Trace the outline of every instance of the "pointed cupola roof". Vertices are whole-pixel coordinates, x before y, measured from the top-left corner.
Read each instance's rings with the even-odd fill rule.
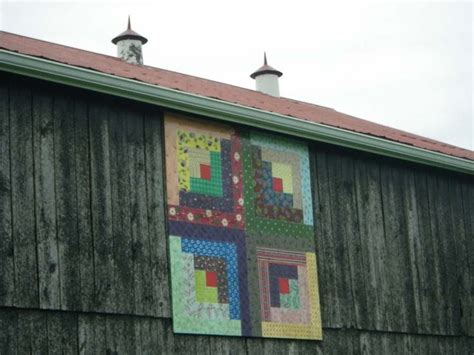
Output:
[[[258,76],[264,74],[273,74],[279,76],[277,77],[281,77],[283,74],[283,73],[268,65],[267,61],[266,52],[264,52],[264,65],[249,76],[253,79],[254,79]]]
[[[131,29],[130,15],[128,18],[128,23],[127,30],[119,34],[119,35],[112,39],[112,43],[117,44],[117,42],[121,41],[122,40],[129,39],[140,40],[143,44],[147,43],[148,40]]]

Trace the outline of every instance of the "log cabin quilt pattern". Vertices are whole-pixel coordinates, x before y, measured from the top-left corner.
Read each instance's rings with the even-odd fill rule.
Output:
[[[232,128],[228,125],[167,113],[165,117],[165,134],[167,205],[173,320],[173,330],[178,333],[306,339],[322,339],[313,220],[313,215],[308,148],[306,143],[275,135]]]

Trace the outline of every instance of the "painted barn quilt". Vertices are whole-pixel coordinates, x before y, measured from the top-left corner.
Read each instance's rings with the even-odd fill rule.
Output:
[[[284,137],[261,133],[236,130],[227,125],[179,116],[168,113],[165,118],[165,138],[169,243],[174,332],[182,333],[287,338],[322,339],[313,226],[313,217],[308,150],[306,144]]]

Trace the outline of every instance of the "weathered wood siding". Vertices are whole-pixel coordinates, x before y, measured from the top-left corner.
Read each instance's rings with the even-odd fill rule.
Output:
[[[324,341],[318,342],[174,335],[171,328],[167,252],[163,202],[162,113],[158,108],[3,74],[0,78],[0,354],[19,353],[187,353],[191,351],[209,354],[343,353],[469,353],[474,347],[474,180],[469,177],[317,144],[312,145],[313,184],[315,199],[316,237]]]
[[[83,95],[65,88],[48,88],[11,78],[2,80],[0,97],[1,203],[0,305],[16,307],[170,317],[165,233],[164,226],[161,143],[161,119],[159,110],[150,110],[117,100]]]
[[[466,178],[386,160],[340,151],[316,149],[315,157],[316,212],[318,224],[316,236],[319,249],[319,268],[322,311],[325,326],[333,328],[349,328],[418,334],[456,335],[474,336],[473,270],[474,210],[474,182],[472,178]]]
[[[0,308],[0,353],[67,354],[81,353],[86,354],[201,354],[211,355],[226,354],[371,354],[471,354],[474,347],[474,338],[458,336],[441,336],[380,332],[365,330],[326,328],[324,334],[325,338],[322,342],[308,341],[294,341],[252,338],[246,339],[212,336],[173,335],[171,321],[167,318],[76,312],[48,311]]]

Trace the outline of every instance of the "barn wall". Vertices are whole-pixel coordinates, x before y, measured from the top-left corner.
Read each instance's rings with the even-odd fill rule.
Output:
[[[312,150],[317,254],[324,341],[320,342],[173,335],[171,329],[167,252],[163,204],[162,113],[156,108],[12,76],[2,76],[0,82],[0,330],[0,353],[19,352],[63,352],[71,353],[107,350],[121,352],[187,352],[198,347],[205,353],[295,353],[310,352],[389,353],[434,351],[463,353],[474,345],[474,213],[474,179],[438,170],[415,166],[322,145],[313,145]]]
[[[319,249],[319,267],[321,298],[324,325],[333,328],[351,328],[415,334],[459,335],[474,335],[473,273],[474,229],[474,187],[473,180],[450,174],[363,155],[326,149],[315,152],[315,185],[317,225],[316,238]]]

